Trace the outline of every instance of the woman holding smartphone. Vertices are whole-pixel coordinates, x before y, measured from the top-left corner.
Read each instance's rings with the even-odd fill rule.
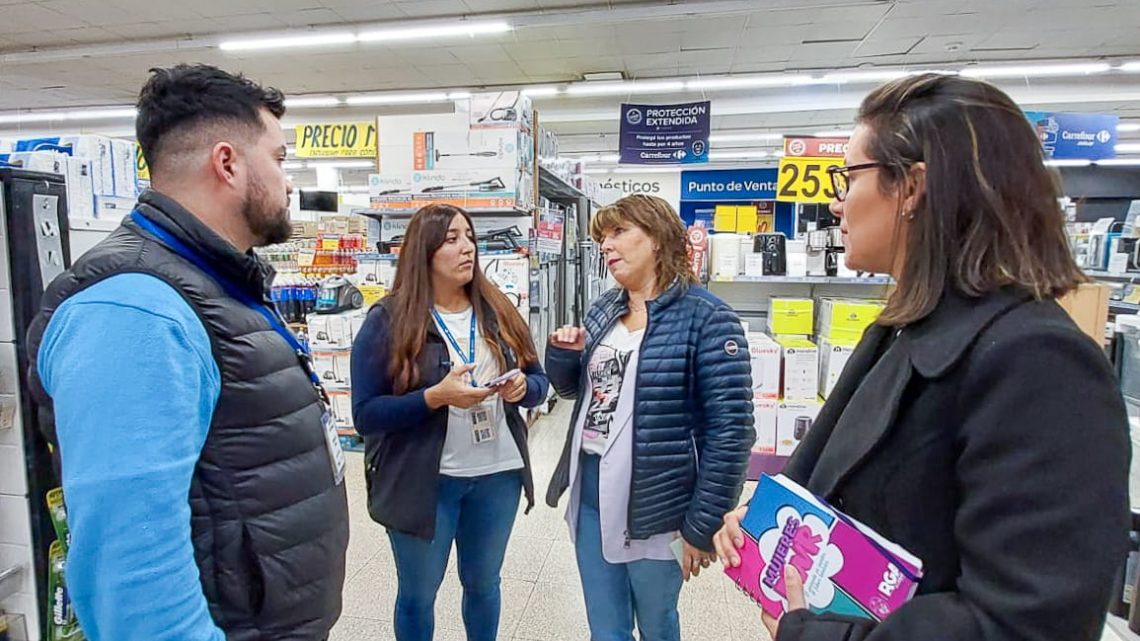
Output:
[[[537,406],[546,399],[548,384],[527,327],[514,305],[482,274],[471,217],[460,208],[434,204],[419,210],[409,223],[392,292],[372,308],[354,344],[352,355],[353,409],[356,428],[364,438],[370,516],[387,528],[397,566],[398,588],[394,622],[398,641],[428,641],[433,638],[435,598],[444,576],[453,542],[457,549],[459,574],[464,591],[462,613],[470,641],[493,641],[497,636],[500,613],[500,571],[522,492],[527,497],[527,512],[534,503],[526,424],[519,408]]]

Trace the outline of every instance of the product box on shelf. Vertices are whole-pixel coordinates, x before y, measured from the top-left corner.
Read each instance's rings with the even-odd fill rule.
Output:
[[[841,339],[837,340],[821,337],[819,341],[819,395],[826,400],[831,394],[839,378],[846,366],[858,343],[857,341],[845,340]]]
[[[749,333],[747,336],[751,360],[751,373],[754,399],[763,399],[778,398],[780,393],[782,353],[782,347],[765,334],[761,333]]]
[[[775,454],[777,449],[777,432],[779,401],[774,399],[753,399],[754,413],[754,423],[756,434],[756,440],[752,449],[753,452],[764,454]]]
[[[730,233],[717,233],[710,236],[710,260],[713,279],[725,279],[730,280],[741,273],[743,257],[741,251],[741,235]]]
[[[137,198],[132,198],[113,196],[96,195],[94,199],[95,205],[95,219],[106,220],[117,222],[130,213],[134,208],[137,202]]]
[[[96,196],[116,196],[115,187],[114,164],[111,138],[95,135],[73,135],[20,140],[16,142],[15,151],[61,151],[76,157],[89,159],[91,163],[93,189]]]
[[[830,339],[834,341],[847,342],[860,340],[867,327],[874,323],[883,310],[885,305],[883,301],[867,299],[837,298],[820,298],[816,326],[817,337]]]
[[[330,315],[318,314],[311,314],[306,317],[309,342],[313,352],[323,349],[341,349],[351,347],[352,340],[351,329],[351,321],[347,316],[339,314]]]
[[[339,355],[337,352],[327,351],[323,351],[319,348],[314,348],[312,352],[312,357],[314,370],[324,386],[335,386],[339,384],[337,376],[337,359]]]
[[[352,429],[354,424],[352,417],[352,401],[350,392],[344,391],[330,392],[331,412],[333,420],[337,427],[341,429]]]
[[[798,402],[783,401],[777,406],[777,432],[776,455],[781,456],[790,456],[814,424],[822,407],[822,403],[817,399]]]
[[[814,300],[810,298],[793,298],[771,297],[769,308],[767,330],[772,335],[809,337],[813,333],[814,309]]]
[[[808,339],[796,336],[774,336],[775,341],[782,347],[782,398],[789,402],[810,401],[818,399],[819,381],[819,347]]]

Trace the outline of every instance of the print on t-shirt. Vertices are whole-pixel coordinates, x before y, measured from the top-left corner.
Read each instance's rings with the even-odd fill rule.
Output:
[[[635,350],[621,351],[603,343],[596,351],[589,365],[589,376],[592,388],[590,400],[583,430],[583,437],[588,440],[608,438],[614,419],[621,393],[623,380]]]

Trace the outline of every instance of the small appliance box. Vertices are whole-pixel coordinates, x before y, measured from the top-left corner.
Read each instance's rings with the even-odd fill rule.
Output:
[[[747,337],[751,360],[751,370],[753,393],[753,399],[774,399],[779,397],[780,390],[782,347],[765,334],[761,333],[749,333]]]
[[[822,403],[817,400],[796,403],[790,402],[781,402],[777,408],[777,439],[775,453],[780,456],[790,456],[813,426],[822,407]]]
[[[784,572],[789,565],[797,569],[803,579],[807,609],[817,613],[843,615],[881,621],[900,608],[914,596],[923,573],[922,560],[858,522],[832,508],[803,488],[781,475],[774,477],[764,475],[761,479],[741,526],[745,534],[740,567],[725,569],[726,575],[771,616],[779,618],[788,606]]]
[[[819,381],[819,347],[808,339],[797,336],[776,336],[775,340],[780,345],[782,352],[782,398],[789,402],[814,401],[818,399]]]
[[[807,337],[813,334],[814,312],[814,300],[810,298],[794,298],[772,297],[770,301],[768,317],[768,331],[770,335],[797,336]]]
[[[834,340],[827,338],[821,338],[819,345],[820,356],[819,361],[819,395],[825,399],[829,397],[855,349],[857,342],[846,340]]]
[[[777,427],[779,402],[774,399],[753,399],[754,411],[754,422],[756,434],[756,440],[752,449],[753,453],[770,454],[775,454],[777,447]]]
[[[816,334],[821,338],[847,342],[852,341],[858,342],[867,328],[877,320],[885,305],[882,301],[844,298],[821,298],[819,305],[819,312],[817,321]]]

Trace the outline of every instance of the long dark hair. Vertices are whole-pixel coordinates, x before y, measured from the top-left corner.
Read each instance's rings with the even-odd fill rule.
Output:
[[[916,162],[925,162],[925,194],[912,212],[899,284],[879,322],[890,325],[906,325],[932,313],[948,288],[966,297],[978,297],[1006,286],[1015,286],[1040,299],[1060,297],[1087,280],[1072,257],[1059,202],[1059,180],[1045,167],[1042,143],[1021,109],[1000,89],[983,81],[938,74],[921,74],[890,82],[873,91],[863,102],[857,120],[871,129],[869,156],[882,164],[880,187],[887,193],[906,183]]]
[[[450,224],[455,216],[463,216],[473,231],[474,226],[469,214],[462,209],[448,205],[430,205],[419,210],[410,221],[401,250],[394,285],[385,302],[391,314],[392,342],[390,372],[394,380],[394,393],[402,394],[418,386],[422,379],[416,363],[425,343],[428,326],[432,323],[431,310],[434,304],[431,275],[431,262],[435,253],[445,242]],[[514,305],[482,272],[477,247],[475,249],[473,279],[465,286],[486,342],[501,369],[505,369],[506,361],[498,342],[500,337],[514,353],[520,367],[537,362],[537,354],[527,326]],[[483,310],[488,304],[497,319],[497,326],[489,325]]]

